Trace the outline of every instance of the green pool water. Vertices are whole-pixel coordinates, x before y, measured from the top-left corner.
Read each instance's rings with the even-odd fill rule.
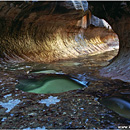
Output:
[[[39,79],[23,79],[19,80],[19,83],[15,86],[20,90],[22,90],[26,92],[35,93],[44,94],[53,93],[57,93],[68,92],[66,91],[81,89],[87,86],[88,85],[84,85],[78,82],[77,81],[79,80],[70,77],[66,75],[49,74],[48,75],[44,75],[44,77],[42,77]]]

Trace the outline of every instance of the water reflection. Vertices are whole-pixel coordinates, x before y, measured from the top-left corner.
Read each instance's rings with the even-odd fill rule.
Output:
[[[130,119],[130,102],[127,101],[123,99],[116,97],[108,97],[110,98],[103,99],[99,102],[102,102],[100,103],[104,105],[118,114],[123,117]]]
[[[58,71],[60,72],[53,70],[35,70],[37,71],[32,71],[29,73],[37,73],[50,74],[65,74],[61,71]]]
[[[56,97],[51,96],[49,97],[47,98],[49,99],[43,99],[40,101],[39,102],[39,103],[46,104],[47,107],[48,105],[48,107],[52,104],[56,104],[57,102],[61,102],[59,101],[61,100]]]
[[[18,99],[14,99],[16,100],[9,100],[9,101],[5,103],[0,101],[0,105],[7,109],[6,112],[10,112],[16,105],[20,103],[20,100]]]
[[[116,129],[120,125],[127,125],[128,119],[122,123],[123,118],[114,113],[113,111],[120,113],[124,111],[124,110],[118,111],[114,109],[109,110],[101,105],[100,105],[98,101],[100,98],[113,93],[115,89],[121,86],[124,88],[124,83],[117,81],[113,81],[108,79],[104,79],[97,74],[97,70],[99,70],[102,66],[106,65],[111,58],[118,52],[107,52],[103,54],[92,56],[87,56],[84,58],[73,59],[66,61],[60,61],[54,62],[50,64],[38,63],[17,63],[13,64],[7,63],[3,63],[0,67],[0,88],[1,96],[0,94],[1,103],[6,103],[11,99],[15,100],[15,97],[21,101],[16,107],[12,108],[10,113],[6,113],[6,108],[1,104],[0,112],[1,120],[3,128],[14,128],[11,126],[17,126],[17,128],[29,128],[27,129],[36,128],[42,128],[44,122],[45,128],[87,128],[85,129],[96,128],[104,129],[114,128]],[[19,81],[19,87],[24,88],[26,92],[26,90],[34,92],[39,91],[42,87],[43,91],[45,86],[54,86],[52,88],[56,86],[59,81],[61,85],[57,85],[60,87],[61,86],[65,87],[64,84],[68,84],[73,87],[77,86],[77,88],[80,87],[80,91],[70,91],[65,93],[57,94],[36,94],[20,91],[14,87]],[[67,77],[67,79],[63,77],[57,78],[56,77],[50,78],[46,78],[46,82],[44,79],[47,75],[55,75],[60,76],[60,72],[64,75],[70,75],[71,78]],[[113,101],[120,110],[123,98],[121,98],[120,102],[118,101],[109,100],[107,103],[111,104]],[[129,87],[127,90],[121,91],[124,95],[128,97]],[[90,85],[84,89],[84,86],[89,83],[87,82],[90,81]],[[125,110],[126,110],[129,105],[126,103],[126,107],[123,103]],[[18,81],[17,82],[19,74],[22,78]],[[7,119],[3,118],[8,114]],[[26,125],[22,125],[18,122],[21,122]],[[119,106],[115,103],[119,102]],[[127,115],[129,111],[127,111],[127,114],[123,113],[123,114]],[[50,105],[54,103],[57,105]],[[29,73],[33,71],[35,73]],[[10,105],[9,103],[4,105]],[[28,87],[33,87],[33,89],[31,88]],[[62,79],[62,83],[60,82]],[[129,103],[129,101],[125,101]],[[31,113],[35,113],[34,115]],[[37,123],[41,122],[41,124]]]
[[[29,128],[25,128],[22,130],[32,130],[30,129],[35,130],[47,130],[45,127],[45,126],[41,127],[33,128],[27,127]]]
[[[76,79],[66,75],[54,74],[48,74],[43,76],[39,79],[23,79],[19,80],[19,83],[15,86],[20,90],[21,90],[32,93],[41,93],[45,94],[52,93],[59,93],[66,92],[72,90],[81,89],[87,86],[85,83],[85,85],[80,83],[81,82]]]

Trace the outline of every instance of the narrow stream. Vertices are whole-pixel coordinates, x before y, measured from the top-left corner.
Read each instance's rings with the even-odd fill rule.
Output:
[[[102,105],[99,101],[108,97],[118,97],[122,100],[127,100],[128,103],[130,103],[130,95],[129,90],[130,84],[123,82],[119,80],[113,80],[106,78],[100,77],[99,72],[100,68],[106,66],[113,57],[117,54],[118,50],[112,50],[104,53],[91,56],[80,57],[80,58],[63,61],[54,62],[50,64],[36,63],[7,63],[1,60],[0,67],[0,125],[0,129],[31,129],[38,128],[36,129],[61,128],[70,128],[95,129],[99,128],[102,129],[106,129],[111,128],[116,129],[120,126],[129,126],[130,120],[124,116],[118,115],[121,113],[113,111],[116,109],[111,109],[108,102],[108,106]],[[60,93],[41,94],[25,92],[16,88],[21,78],[24,80],[29,79],[33,80],[50,75],[68,75],[74,78],[76,83],[84,85],[88,85],[83,89],[79,89],[67,91],[64,91]],[[126,110],[126,115],[130,113],[129,110],[129,104],[124,108],[128,109],[128,113]],[[68,84],[71,82],[67,82]],[[123,98],[125,95],[125,99]]]

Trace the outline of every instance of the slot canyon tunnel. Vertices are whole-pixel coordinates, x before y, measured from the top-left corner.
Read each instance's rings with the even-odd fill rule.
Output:
[[[87,29],[81,26],[77,26],[77,22],[84,16],[88,13],[88,10],[84,11],[80,9],[76,10],[72,2],[41,2],[43,3],[37,2],[33,3],[21,2],[1,2],[0,7],[1,5],[0,18],[0,40],[1,44],[0,49],[0,56],[8,60],[33,61],[49,62],[56,61],[61,59],[65,59],[77,57],[82,54],[83,54],[87,51],[88,54],[93,52],[86,50],[86,41],[82,41],[83,37],[78,39],[81,43],[76,42],[75,38],[81,31],[81,33],[85,32],[87,39],[95,38],[97,37],[106,39],[105,38],[104,30],[97,31],[96,27],[92,32],[91,27]],[[114,58],[112,63],[107,67],[102,70],[101,73],[104,76],[111,77],[124,80],[129,82],[130,73],[130,67],[129,69],[130,64],[129,51],[130,46],[129,43],[129,32],[130,28],[129,21],[129,2],[122,3],[120,2],[104,2],[106,3],[98,2],[89,2],[89,7],[92,13],[100,18],[104,19],[110,24],[112,28],[119,38],[119,51],[118,55]],[[107,30],[106,37],[111,37],[116,35]],[[80,49],[77,47],[79,46],[83,47]]]
[[[0,107],[0,128],[22,128],[29,127],[33,128],[40,127],[44,128],[41,122],[43,121],[48,128],[97,128],[93,125],[95,120],[91,120],[90,125],[85,126],[79,125],[75,127],[76,123],[68,127],[68,122],[63,123],[60,122],[62,117],[57,119],[57,122],[61,124],[61,125],[55,123],[55,115],[52,114],[53,118],[49,118],[48,112],[54,112],[53,109],[56,109],[59,113],[56,115],[60,116],[61,108],[65,109],[66,100],[75,99],[69,105],[72,105],[76,102],[80,106],[84,106],[86,100],[84,98],[90,99],[86,102],[90,110],[92,105],[88,101],[94,99],[93,106],[96,104],[95,98],[91,99],[94,97],[98,98],[116,91],[120,87],[125,86],[129,93],[130,73],[130,23],[129,25],[130,17],[130,1],[122,2],[112,1],[106,2],[88,1],[59,1],[25,2],[14,2],[16,1],[9,2],[5,2],[0,2],[0,74],[0,90],[1,94]],[[97,64],[103,61],[105,61],[103,65],[96,70],[93,67],[93,72],[97,73],[93,79],[86,77],[91,81],[90,86],[95,86],[83,92],[81,90],[80,100],[75,96],[68,93],[64,95],[57,95],[63,103],[56,105],[49,109],[47,105],[36,107],[34,103],[41,99],[42,101],[42,96],[38,95],[25,93],[15,89],[15,84],[17,84],[17,77],[31,78],[36,76],[28,73],[27,69],[30,69],[28,65],[29,63],[36,64],[42,64],[42,69],[46,67],[44,64],[53,68],[53,65],[58,66],[61,61],[63,66],[65,65],[65,61],[73,59],[78,66],[74,71],[72,67],[69,68],[59,67],[62,70],[66,69],[66,74],[77,74],[79,69],[83,72],[88,70],[87,74],[89,71],[84,64],[88,64],[87,68],[91,68],[91,64],[96,66],[91,59],[96,55],[95,59],[98,59],[98,54],[102,54],[102,58],[106,53],[103,52],[109,51],[109,47],[113,46],[119,44],[119,51],[116,47],[116,52],[110,51],[113,54],[109,61],[99,60]],[[5,109],[2,108],[2,100],[4,103],[8,100],[12,102],[15,98],[20,105],[11,111],[15,117],[10,117],[9,112],[5,114]],[[17,66],[23,64],[28,64],[24,70],[20,70],[22,67],[18,70],[13,72],[11,67],[15,65]],[[107,122],[107,126],[98,123],[96,124],[98,128],[110,128],[112,125]],[[34,122],[35,113],[37,117],[39,125],[31,125],[31,121]],[[4,99],[4,96],[8,95],[13,92],[11,99]],[[117,125],[121,123],[114,119],[115,127],[112,128],[117,128]],[[125,121],[121,118],[123,121],[123,125],[127,125],[130,121],[129,120]],[[71,115],[69,112],[65,119],[70,120]],[[102,109],[103,112],[108,110],[103,109],[98,106],[95,111]],[[78,62],[81,57],[83,62],[81,66]],[[16,125],[12,125],[10,120],[16,121]],[[30,106],[23,113],[23,109],[27,107],[29,102]],[[78,120],[77,116],[73,115],[72,119]],[[23,124],[25,119],[30,125]],[[94,94],[90,98],[84,95]],[[80,119],[84,120],[80,114],[81,110],[80,109],[79,115]],[[41,108],[46,108],[46,112],[39,109]],[[45,117],[42,115],[42,111],[47,116]],[[95,116],[90,111],[89,115]],[[20,100],[22,100],[24,104],[20,104]],[[14,96],[19,94],[18,99]],[[51,120],[50,123],[46,123],[49,119]],[[99,21],[95,23],[94,18]],[[96,75],[99,81],[97,84]],[[17,115],[21,118],[16,119]],[[130,97],[128,96],[128,101],[130,101]],[[63,114],[63,118],[66,112],[66,110]],[[68,110],[71,106],[67,106]],[[41,114],[45,119],[41,118]],[[80,90],[75,94],[80,93]],[[9,71],[9,64],[11,69]],[[33,111],[32,114],[28,112]],[[97,115],[96,121],[99,117]],[[108,83],[110,87],[107,87]],[[107,119],[112,118],[113,118],[112,116]],[[101,120],[106,121],[103,119],[99,119]],[[40,111],[39,113],[35,111]],[[26,114],[28,115],[26,119]],[[71,62],[68,66],[70,66]],[[39,75],[35,77],[39,77]],[[12,86],[12,88],[8,86]],[[55,96],[54,100],[56,100]],[[65,97],[65,99],[61,98]],[[87,122],[86,118],[85,122]]]

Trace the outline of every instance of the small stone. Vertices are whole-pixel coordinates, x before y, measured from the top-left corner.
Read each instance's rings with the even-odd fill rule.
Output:
[[[63,112],[63,115],[66,115],[66,112]]]
[[[30,113],[27,115],[32,116],[34,116],[38,114],[36,113]]]
[[[84,108],[79,108],[82,110],[84,110]]]

